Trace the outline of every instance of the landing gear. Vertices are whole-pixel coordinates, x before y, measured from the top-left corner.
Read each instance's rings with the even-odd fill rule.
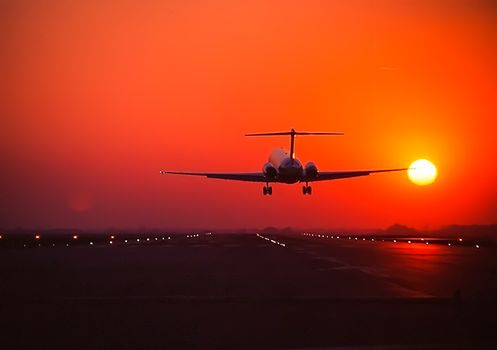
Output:
[[[303,195],[307,195],[305,194],[311,195],[312,193],[312,187],[307,184],[309,183],[306,183],[306,185],[302,187],[302,191]]]
[[[272,187],[267,184],[265,184],[267,185],[263,187],[263,195],[272,195]]]

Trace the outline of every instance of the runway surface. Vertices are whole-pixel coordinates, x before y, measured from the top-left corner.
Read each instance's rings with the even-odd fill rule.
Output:
[[[126,235],[68,238],[57,236],[0,245],[0,302],[2,339],[4,348],[206,348],[286,348],[395,346],[401,348],[408,344],[423,348],[493,348],[496,344],[497,250],[493,247],[457,246],[430,242],[384,241],[342,236],[300,234],[296,235],[240,234],[159,234]]]

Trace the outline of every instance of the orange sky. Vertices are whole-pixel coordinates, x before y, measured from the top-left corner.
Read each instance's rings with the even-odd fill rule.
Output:
[[[0,227],[259,227],[270,226],[323,227],[380,227],[396,223],[433,228],[452,223],[496,223],[497,211],[497,167],[494,154],[497,149],[497,7],[490,1],[308,1],[81,1],[3,1],[0,7],[1,116],[0,141],[1,170]],[[428,158],[438,166],[439,177],[433,185],[421,188],[410,183],[405,174],[380,174],[370,177],[315,184],[313,196],[302,196],[300,185],[275,185],[273,197],[262,197],[260,184],[160,176],[159,169],[206,171],[259,171],[272,147],[289,146],[286,138],[245,139],[243,132],[290,130],[345,131],[345,137],[297,139],[296,154],[303,162],[314,161],[320,170],[346,170],[406,166],[417,158]]]

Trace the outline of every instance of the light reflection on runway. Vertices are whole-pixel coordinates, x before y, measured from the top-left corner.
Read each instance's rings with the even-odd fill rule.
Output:
[[[305,249],[299,250],[309,255],[317,255],[322,259],[331,256],[332,262],[340,261],[343,266],[335,268],[345,270],[358,270],[364,273],[376,276],[423,295],[429,296],[450,297],[455,295],[473,298],[494,298],[497,294],[497,260],[495,247],[487,247],[484,251],[472,242],[462,245],[462,239],[454,239],[447,243],[447,239],[431,238],[390,238],[364,239],[367,237],[348,237],[344,241],[325,239],[326,235],[304,233],[295,238]]]

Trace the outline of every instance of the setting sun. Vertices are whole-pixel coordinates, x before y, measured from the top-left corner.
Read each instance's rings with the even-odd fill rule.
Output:
[[[425,159],[420,159],[413,162],[410,167],[408,171],[408,177],[414,184],[422,186],[430,184],[434,182],[437,176],[437,170],[434,164],[429,161]]]

